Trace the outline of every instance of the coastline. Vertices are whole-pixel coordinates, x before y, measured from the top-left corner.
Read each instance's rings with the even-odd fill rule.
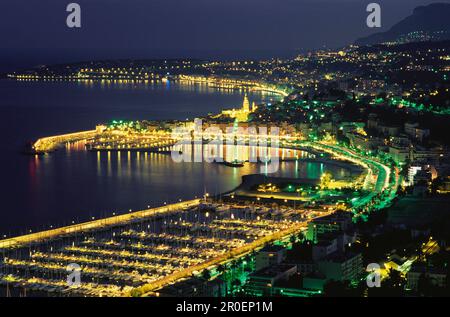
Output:
[[[200,198],[167,206],[106,218],[67,227],[59,228],[17,237],[4,240],[0,240],[0,247],[8,249],[31,245],[55,238],[70,237],[79,233],[88,233],[92,231],[102,231],[106,229],[128,224],[141,223],[146,219],[161,215],[166,215],[172,212],[183,212],[185,208],[198,207],[201,202]],[[189,277],[218,264],[237,258],[267,243],[283,239],[299,232],[305,228],[307,223],[315,217],[308,217],[308,220],[301,222],[297,222],[285,230],[279,231],[261,238],[237,248],[230,249],[227,253],[188,267],[182,270],[176,271],[166,276],[133,289],[129,293],[121,296],[154,296],[156,291],[164,286],[184,278]],[[362,162],[360,158],[355,157],[351,152],[346,152],[344,159],[354,163],[358,163],[362,166],[371,169],[367,164]],[[327,145],[315,144],[305,144],[314,147],[318,150],[323,150],[328,147]],[[319,216],[323,216],[334,212],[334,210],[322,211]],[[329,147],[329,152],[334,152]]]

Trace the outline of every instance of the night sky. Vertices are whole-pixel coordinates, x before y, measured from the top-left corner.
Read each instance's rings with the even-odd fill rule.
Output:
[[[367,14],[365,8],[369,2],[379,2],[383,7],[382,16],[383,30],[409,15],[415,6],[437,2],[445,2],[449,0],[252,0],[0,0],[0,71],[43,63],[55,63],[106,58],[159,58],[164,57],[241,58],[251,57],[262,58],[275,55],[288,56],[298,51],[324,47],[338,47],[352,42],[358,38],[381,30],[367,29],[365,22]],[[82,29],[68,29],[65,23],[67,15],[65,8],[70,1],[80,3],[82,11]]]

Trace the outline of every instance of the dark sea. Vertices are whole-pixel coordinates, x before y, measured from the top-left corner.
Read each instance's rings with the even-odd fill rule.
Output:
[[[136,153],[108,154],[87,152],[82,144],[73,144],[52,154],[38,157],[24,155],[20,152],[26,143],[43,136],[92,129],[99,123],[106,123],[113,120],[162,119],[190,119],[226,108],[241,106],[245,91],[235,90],[221,90],[195,85],[181,85],[176,83],[138,84],[113,84],[66,82],[23,82],[0,79],[0,129],[1,143],[0,166],[0,238],[72,223],[118,214],[177,201],[201,196],[206,192],[216,194],[230,190],[240,184],[242,175],[259,172],[259,168],[252,166],[234,168],[216,164],[202,163],[174,163],[169,155]],[[326,166],[316,163],[282,163],[280,175],[308,178],[319,178]],[[250,102],[273,102],[279,97],[269,94],[249,93]],[[341,169],[335,173],[346,173]]]

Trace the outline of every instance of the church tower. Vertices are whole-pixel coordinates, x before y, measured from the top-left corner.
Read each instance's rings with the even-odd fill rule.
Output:
[[[248,100],[247,94],[245,94],[243,104],[242,111],[246,113],[250,112],[250,107],[249,98]]]

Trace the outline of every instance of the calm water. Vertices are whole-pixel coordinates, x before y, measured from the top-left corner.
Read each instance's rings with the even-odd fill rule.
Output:
[[[18,152],[26,142],[42,136],[93,128],[97,123],[118,119],[183,119],[218,111],[224,107],[239,106],[242,102],[244,91],[222,91],[196,86],[181,86],[176,84],[132,85],[111,85],[51,82],[47,83],[0,81],[0,127],[2,146],[0,158],[0,199],[0,233],[8,235],[22,233],[30,229],[36,230],[99,217],[145,208],[149,205],[154,206],[202,195],[206,191],[210,193],[218,193],[230,190],[239,184],[243,175],[258,171],[257,166],[247,166],[241,169],[206,163],[174,163],[169,156],[143,153],[101,154],[86,152],[82,144],[74,144],[53,154],[37,158],[23,155]],[[310,163],[284,163],[280,175],[317,178],[327,167],[320,164]],[[277,96],[255,93],[248,96],[252,102],[276,100]],[[344,169],[333,170],[334,175],[344,175]]]

